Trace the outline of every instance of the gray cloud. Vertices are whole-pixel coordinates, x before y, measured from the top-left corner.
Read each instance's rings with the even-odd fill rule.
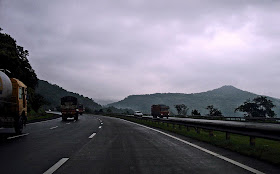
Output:
[[[93,98],[121,99],[128,95],[161,92],[177,92],[190,93],[203,91],[230,84],[248,91],[280,98],[278,87],[280,83],[277,79],[279,73],[280,19],[280,1],[264,1],[260,0],[252,1],[239,0],[225,1],[165,1],[159,0],[147,1],[143,0],[101,1],[69,1],[1,0],[0,5],[0,19],[2,28],[16,39],[18,43],[30,51],[30,61],[40,78]]]

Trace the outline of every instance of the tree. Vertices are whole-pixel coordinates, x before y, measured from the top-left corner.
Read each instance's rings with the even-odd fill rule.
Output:
[[[275,106],[272,101],[263,96],[258,96],[251,101],[250,99],[246,100],[243,104],[236,108],[235,111],[245,112],[247,113],[243,115],[246,117],[272,117],[276,116],[275,112],[271,109],[275,107]]]
[[[16,44],[16,40],[9,35],[5,33],[2,33],[2,28],[0,28],[0,61],[1,59],[0,69],[9,70],[7,71],[11,72],[6,74],[11,78],[16,78],[23,82],[28,88],[28,110],[30,111],[32,107],[36,112],[43,104],[47,104],[46,103],[42,96],[39,96],[35,94],[35,88],[38,84],[38,80],[37,76],[35,72],[32,68],[28,60],[29,52],[22,47]]]
[[[111,108],[107,108],[107,113],[112,113],[112,109]]]
[[[222,116],[222,112],[216,108],[215,109],[213,105],[210,105],[205,108],[208,110],[209,110],[209,114],[206,115],[213,116]]]
[[[0,30],[0,56],[1,60],[0,69],[3,69],[8,70],[12,73],[6,75],[10,76],[8,77],[13,77],[18,79],[22,81],[24,84],[33,89],[37,86],[38,80],[37,76],[35,72],[32,68],[27,58],[29,54],[27,50],[26,50],[22,47],[16,44],[16,40],[14,39],[9,35],[1,32],[2,30],[1,28]]]
[[[92,109],[88,107],[85,107],[85,112],[88,113],[93,113]]]
[[[181,105],[174,105],[174,106],[176,109],[179,116],[182,110]]]
[[[37,111],[39,110],[41,106],[49,104],[44,98],[42,95],[35,93],[33,98],[31,99],[33,100],[29,100],[31,107],[35,112],[39,112]]]
[[[186,105],[182,104],[177,104],[179,105],[174,105],[174,106],[176,109],[178,113],[178,115],[185,115],[183,116],[187,115],[187,113],[189,109]]]
[[[200,116],[201,114],[197,111],[199,110],[194,109],[193,111],[192,109],[191,115],[194,116]]]

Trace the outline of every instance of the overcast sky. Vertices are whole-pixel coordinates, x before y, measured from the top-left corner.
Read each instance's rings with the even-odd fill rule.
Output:
[[[96,99],[111,99],[118,100],[132,94],[144,94],[169,92],[192,93],[206,91],[226,85],[232,85],[238,88],[259,94],[280,98],[280,0],[213,0],[209,1],[195,0],[109,0],[90,0],[86,1],[70,0],[0,0],[0,27],[7,33],[16,39],[18,44],[22,46],[30,52],[29,59],[39,78],[61,86],[66,89]]]

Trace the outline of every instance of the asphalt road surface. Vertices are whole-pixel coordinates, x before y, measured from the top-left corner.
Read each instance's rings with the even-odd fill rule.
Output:
[[[23,135],[19,137],[14,135],[13,129],[0,129],[0,157],[1,173],[6,174],[6,173],[37,174],[43,173],[48,174],[52,173],[69,174],[81,174],[126,173],[138,174],[155,173],[241,173],[280,173],[280,168],[276,166],[247,157],[200,142],[176,135],[159,131],[119,119],[101,116],[87,115],[79,116],[79,121],[70,120],[63,122],[60,118],[52,120],[29,124],[24,131]]]

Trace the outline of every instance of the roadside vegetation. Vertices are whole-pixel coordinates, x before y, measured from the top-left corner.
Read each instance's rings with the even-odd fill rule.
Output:
[[[226,133],[218,131],[213,131],[213,136],[209,136],[209,131],[207,130],[200,129],[199,133],[197,133],[197,130],[192,127],[185,127],[177,125],[173,125],[165,123],[159,122],[159,123],[151,121],[144,120],[132,117],[118,116],[113,116],[141,124],[151,127],[157,128],[195,139],[201,141],[209,143],[216,146],[231,150],[238,153],[258,159],[263,160],[280,166],[280,142],[278,141],[271,140],[260,138],[256,138],[255,146],[251,146],[249,143],[249,136],[246,136],[234,134],[230,134],[230,139],[226,141]]]
[[[250,99],[246,100],[243,104],[236,108],[235,111],[246,112],[244,115],[244,117],[264,117],[262,118],[271,117],[275,117],[276,115],[274,111],[272,110],[275,106],[272,101],[263,96],[258,96],[251,101]]]
[[[27,103],[27,113],[28,121],[39,120],[43,118],[52,117],[52,114],[47,114],[44,110],[50,109],[59,111],[60,107],[60,98],[64,96],[72,96],[77,97],[79,101],[85,106],[88,111],[93,111],[102,108],[102,106],[96,103],[91,99],[78,94],[67,91],[56,85],[49,84],[47,81],[39,80],[35,71],[30,64],[28,59],[29,55],[29,51],[18,45],[15,39],[11,36],[3,32],[2,28],[0,28],[0,54],[1,60],[0,69],[5,71],[6,74],[11,78],[16,78],[24,83],[27,87],[28,102]]]
[[[32,67],[29,62],[28,58],[29,54],[28,50],[25,50],[24,47],[17,45],[17,44],[16,40],[9,35],[5,33],[2,33],[2,29],[0,27],[0,54],[1,60],[0,69],[5,71],[7,75],[11,78],[15,78],[18,79],[23,82],[27,86],[28,102],[27,106],[28,112],[38,112],[41,106],[48,103],[40,94],[35,93],[35,90],[38,84],[38,80],[37,75]]]
[[[44,112],[40,113],[30,114],[28,117],[28,121],[29,123],[42,121],[47,120],[48,120],[61,117],[60,115],[49,113]]]

